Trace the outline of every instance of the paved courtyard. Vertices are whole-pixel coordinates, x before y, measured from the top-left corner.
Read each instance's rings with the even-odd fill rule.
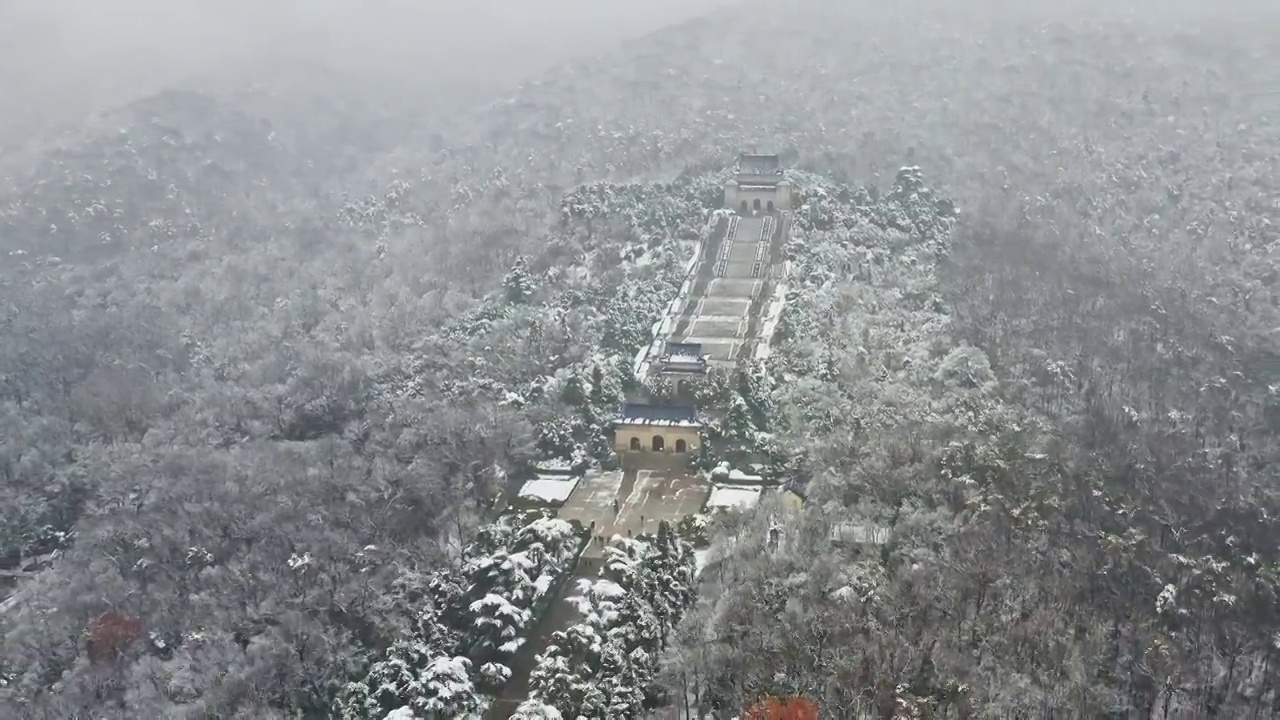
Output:
[[[595,535],[607,539],[615,535],[639,534],[657,531],[659,521],[666,520],[673,523],[700,510],[710,491],[709,483],[683,470],[646,470],[642,469],[592,474],[582,480],[558,513],[565,520],[577,520],[586,526],[596,523]],[[599,557],[603,552],[601,544],[593,542],[586,552],[586,557]],[[618,502],[618,513],[614,512],[614,500]]]

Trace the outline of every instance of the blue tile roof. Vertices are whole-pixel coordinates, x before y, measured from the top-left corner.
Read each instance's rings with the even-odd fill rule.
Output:
[[[627,403],[622,406],[621,422],[644,424],[697,424],[697,412],[694,406]]]

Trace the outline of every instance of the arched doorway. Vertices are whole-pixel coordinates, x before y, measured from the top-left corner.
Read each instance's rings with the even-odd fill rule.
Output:
[[[748,203],[746,200],[742,200],[740,206],[740,210],[742,214],[746,214],[748,211]]]
[[[656,452],[664,451],[665,447],[665,444],[663,436],[659,435],[654,435],[652,439],[652,450]]]
[[[637,451],[642,450],[642,445],[641,440],[637,437],[632,437],[630,440],[630,450]]]
[[[761,208],[761,202],[759,198],[756,198],[753,202],[753,209],[758,212]]]
[[[772,200],[767,202],[767,211],[771,213],[774,211],[775,207],[774,203]]]
[[[687,452],[687,442],[683,439],[678,439],[675,444],[675,452],[679,454],[683,454]]]

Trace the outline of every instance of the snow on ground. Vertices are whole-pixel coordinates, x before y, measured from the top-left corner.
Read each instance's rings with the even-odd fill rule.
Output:
[[[707,565],[711,552],[709,548],[697,549],[693,550],[695,562],[695,577],[701,574]]]
[[[545,573],[538,576],[534,583],[535,597],[540,598],[545,596],[556,578],[551,574]]]
[[[780,321],[782,313],[785,307],[788,285],[784,280],[776,283],[759,337],[762,341],[756,345],[755,359],[760,360],[766,359],[770,356],[772,338]],[[782,276],[784,279],[790,276],[791,270],[790,260],[784,264]]]
[[[563,503],[578,485],[578,478],[564,478],[541,476],[533,480],[527,481],[522,487],[519,493],[519,497],[536,499],[550,503]]]
[[[652,345],[641,348],[638,352],[633,361],[633,371],[637,378],[643,378],[647,375],[649,363],[647,359],[650,355],[652,351]]]
[[[702,253],[702,247],[706,240],[704,238],[692,244],[691,256],[684,267],[684,280],[681,287],[660,318],[651,328],[651,343],[638,352],[633,362],[633,373],[642,381],[647,377],[653,359],[659,356],[665,347],[665,341],[675,329],[676,319],[688,298],[695,280],[695,272]]]
[[[743,509],[753,507],[759,500],[762,491],[761,487],[732,486],[728,485],[715,485],[706,503],[706,509],[713,509],[730,508]]]
[[[764,478],[755,472],[762,468],[758,465],[750,466],[753,472],[749,473],[736,469],[731,469],[727,461],[723,461],[711,471],[710,476],[713,482],[725,483],[726,481],[740,485],[764,484]]]

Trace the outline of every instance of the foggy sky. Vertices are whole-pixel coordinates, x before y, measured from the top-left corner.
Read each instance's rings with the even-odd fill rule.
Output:
[[[573,55],[603,51],[617,42],[696,15],[732,0],[647,0],[638,4],[609,0],[0,0],[0,147],[39,123],[67,122],[169,87],[184,87],[212,81],[240,82],[275,64],[312,63],[425,92],[467,84],[515,83]]]

